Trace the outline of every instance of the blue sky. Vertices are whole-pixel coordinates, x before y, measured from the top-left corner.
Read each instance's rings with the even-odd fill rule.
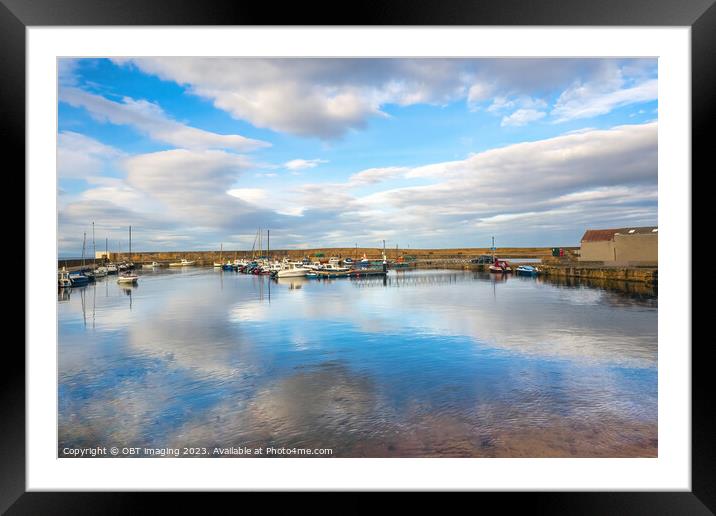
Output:
[[[390,247],[485,247],[494,235],[499,246],[577,245],[585,228],[657,224],[657,63],[655,59],[308,59],[144,58],[136,59],[61,59],[58,63],[58,198],[60,255],[79,255],[84,231],[90,235],[93,220],[100,248],[108,237],[112,249],[127,247],[127,226],[132,225],[134,250],[171,250],[251,248],[257,228],[271,229],[272,248],[343,246],[377,247],[384,238]]]

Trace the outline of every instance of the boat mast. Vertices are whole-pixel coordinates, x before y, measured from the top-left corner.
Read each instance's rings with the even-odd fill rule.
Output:
[[[85,250],[86,236],[86,232],[83,232],[83,236],[82,255],[82,265],[84,269],[85,263]]]
[[[105,263],[109,260],[108,249],[108,237],[106,237],[105,250]]]
[[[95,235],[94,220],[92,223],[93,248],[93,263],[96,269],[96,248]]]
[[[267,257],[270,261],[270,231],[271,230],[267,229]]]
[[[131,232],[132,234],[131,228],[131,224],[129,227],[129,261],[131,264],[132,260],[132,256],[131,239]]]
[[[492,236],[492,248],[491,246],[492,254],[492,258],[494,264],[495,256],[495,247],[494,236]]]

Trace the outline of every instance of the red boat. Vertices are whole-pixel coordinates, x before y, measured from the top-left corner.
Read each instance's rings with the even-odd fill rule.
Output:
[[[489,266],[490,273],[512,273],[512,270],[508,262],[504,260],[500,260],[496,258],[493,264]]]

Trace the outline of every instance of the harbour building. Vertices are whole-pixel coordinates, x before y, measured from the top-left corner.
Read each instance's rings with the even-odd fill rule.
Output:
[[[603,262],[610,265],[628,266],[633,265],[658,265],[658,227],[654,226],[646,227],[630,227],[611,229],[590,229],[585,231],[580,244],[580,261],[589,262]]]

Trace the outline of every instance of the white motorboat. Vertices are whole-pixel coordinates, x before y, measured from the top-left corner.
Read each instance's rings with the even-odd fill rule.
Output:
[[[321,270],[329,272],[346,272],[350,270],[348,267],[342,267],[334,263],[329,263],[325,265],[324,265],[322,269]]]
[[[191,266],[197,263],[193,260],[188,260],[183,258],[178,262],[173,262],[168,265],[171,267],[178,267]]]
[[[117,274],[118,270],[118,268],[116,264],[110,262],[106,265],[107,273],[108,274]]]
[[[283,268],[277,272],[277,278],[296,277],[304,277],[309,270],[303,267],[302,263],[290,262],[283,265]]]
[[[324,265],[319,261],[315,261],[310,264],[306,266],[305,267],[313,271],[318,271],[323,269]]]
[[[107,268],[102,266],[98,266],[94,271],[94,274],[95,278],[98,278],[107,276],[108,272]]]
[[[133,284],[137,283],[138,280],[138,276],[132,273],[125,273],[118,275],[117,282],[117,283],[124,284]]]
[[[63,267],[63,269],[58,271],[58,288],[68,288],[72,287],[72,283],[69,276],[69,273],[66,268]]]

